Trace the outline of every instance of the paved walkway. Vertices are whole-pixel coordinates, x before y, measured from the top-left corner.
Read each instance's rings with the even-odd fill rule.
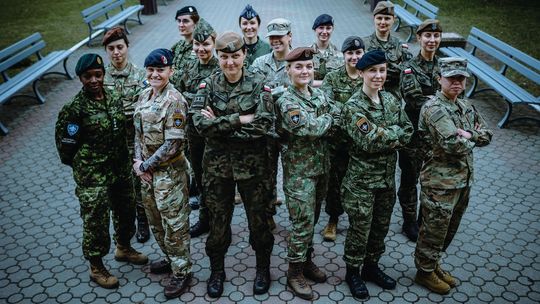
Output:
[[[165,302],[162,287],[169,277],[149,274],[148,268],[116,262],[110,253],[104,261],[120,279],[120,289],[106,290],[89,281],[87,264],[81,253],[81,222],[71,171],[60,163],[54,146],[53,129],[59,108],[80,89],[80,82],[56,79],[45,81],[47,101],[44,105],[36,105],[30,100],[20,100],[0,108],[0,118],[10,129],[10,135],[0,138],[0,303],[150,303]],[[380,262],[386,271],[399,282],[396,290],[384,291],[369,282],[370,303],[409,302],[540,303],[540,243],[538,239],[540,227],[540,139],[538,126],[525,124],[511,124],[508,129],[496,129],[492,145],[476,150],[476,181],[469,206],[458,234],[444,259],[444,264],[459,280],[458,286],[447,296],[432,294],[412,283],[415,272],[413,261],[414,243],[408,242],[400,232],[402,221],[400,207],[396,204],[387,241],[387,252]],[[301,303],[306,301],[295,298],[286,285],[286,239],[289,222],[286,208],[282,205],[278,211],[271,271],[273,281],[269,294],[253,297],[254,255],[248,243],[247,221],[242,207],[236,207],[232,227],[233,241],[226,259],[227,275],[224,294],[218,303]],[[261,15],[263,24],[278,16],[293,20],[293,44],[297,46],[309,44],[314,38],[311,28],[312,20],[321,13],[329,13],[336,18],[336,30],[333,40],[339,45],[346,36],[353,34],[364,36],[373,30],[368,6],[359,0],[323,1],[258,0],[251,3]],[[140,66],[150,50],[159,47],[169,47],[179,38],[173,18],[176,8],[193,3],[218,31],[237,30],[237,17],[245,1],[227,1],[227,7],[220,1],[177,1],[159,7],[159,15],[144,17],[145,26],[133,26],[131,57]],[[323,213],[314,239],[317,264],[322,266],[329,275],[328,283],[314,285],[317,303],[355,303],[344,281],[345,271],[342,258],[347,222],[345,215],[339,225],[339,236],[335,243],[323,242],[319,232],[329,218]],[[189,290],[181,297],[181,301],[199,303],[213,302],[206,295],[206,280],[209,275],[208,260],[204,252],[205,237],[192,239],[192,251],[194,279]],[[503,101],[495,95],[484,95],[475,103],[493,127],[502,115]],[[162,254],[153,239],[143,245],[135,243],[135,248],[149,255],[151,260],[158,260]],[[82,53],[90,51],[104,53],[101,47],[80,50],[70,61],[72,67]],[[191,214],[191,221],[197,218],[197,211]]]

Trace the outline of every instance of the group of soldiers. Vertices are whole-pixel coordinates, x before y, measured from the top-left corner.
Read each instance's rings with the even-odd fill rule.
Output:
[[[302,299],[314,298],[308,279],[316,283],[326,282],[326,275],[313,261],[313,237],[323,201],[330,219],[323,231],[325,241],[335,241],[339,217],[346,211],[349,221],[343,259],[347,267],[345,279],[353,296],[362,300],[370,297],[364,281],[371,281],[385,289],[394,289],[397,283],[378,266],[396,198],[396,162],[402,168],[398,195],[403,213],[403,233],[418,244],[415,252],[416,282],[437,293],[446,294],[457,281],[440,267],[440,257],[453,239],[468,203],[473,174],[472,149],[490,143],[492,133],[471,103],[461,98],[468,75],[465,59],[436,57],[442,31],[438,20],[427,19],[416,29],[421,51],[414,59],[404,44],[390,34],[395,17],[393,3],[382,0],[373,11],[375,32],[366,38],[349,36],[338,49],[331,41],[335,20],[326,13],[315,18],[312,28],[318,40],[310,47],[291,48],[291,22],[283,18],[272,19],[266,27],[268,43],[258,36],[261,18],[249,4],[237,17],[242,34],[223,32],[220,36],[192,5],[181,8],[174,16],[182,39],[170,49],[156,49],[146,57],[143,71],[128,61],[129,40],[121,27],[107,30],[102,41],[110,61],[106,67],[100,55],[84,54],[75,67],[83,88],[60,112],[56,126],[56,142],[62,162],[72,167],[83,220],[83,254],[90,264],[90,278],[103,288],[117,288],[118,281],[101,262],[110,247],[109,224],[111,211],[115,233],[115,260],[145,265],[149,258],[132,248],[129,242],[136,232],[135,219],[139,222],[138,241],[146,241],[147,222],[166,258],[149,264],[151,273],[172,273],[163,291],[168,299],[178,297],[188,288],[191,277],[190,238],[209,232],[205,247],[212,272],[206,284],[209,297],[221,297],[226,274],[225,257],[231,242],[231,222],[236,199],[244,203],[250,233],[249,242],[257,255],[253,294],[265,294],[271,285],[270,258],[273,249],[276,205],[280,204],[276,189],[279,158],[283,167],[283,189],[291,223],[288,240],[287,285]],[[190,210],[199,208],[199,221],[189,227]],[[421,180],[420,217],[417,211],[417,181]]]

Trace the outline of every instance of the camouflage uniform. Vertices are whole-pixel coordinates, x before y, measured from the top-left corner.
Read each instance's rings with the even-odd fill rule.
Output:
[[[399,40],[399,39],[390,35],[387,41],[380,41],[374,32],[372,35],[364,38],[365,50],[367,52],[374,50],[381,50],[386,53],[387,65],[387,78],[383,89],[391,93],[399,100],[401,99],[399,86],[401,73],[403,69],[403,64],[411,59],[412,55]]]
[[[199,219],[201,221],[206,221],[208,217],[208,211],[206,207],[204,191],[203,190],[203,169],[202,164],[204,151],[205,147],[204,138],[198,134],[193,123],[192,117],[193,113],[190,112],[188,116],[188,123],[186,127],[187,135],[189,146],[189,158],[195,179],[196,186],[198,191],[201,195]],[[182,92],[188,103],[191,106],[200,84],[202,80],[219,70],[218,60],[213,56],[208,63],[204,65],[198,61],[194,61],[186,70],[179,83],[175,85],[178,90]]]
[[[336,112],[336,108],[321,90],[310,87],[311,97],[307,97],[291,86],[277,101],[276,126],[282,142],[283,188],[286,202],[292,224],[288,248],[288,258],[290,263],[298,263],[306,261],[313,245],[314,226],[319,217],[321,204],[326,195],[330,163],[327,139],[334,121],[332,114]]]
[[[197,57],[193,49],[193,41],[189,42],[185,40],[180,40],[171,47],[171,51],[172,51],[174,55],[173,60],[173,64],[172,66],[175,72],[170,79],[171,83],[178,83],[182,77],[185,71],[186,67],[190,65],[192,62],[197,61]],[[201,22],[202,18],[198,21]]]
[[[272,52],[272,49],[269,44],[265,41],[257,37],[257,41],[254,45],[245,44],[247,52],[245,62],[246,67],[248,67],[252,65],[256,58],[263,56]]]
[[[419,54],[415,58],[404,64],[403,71],[401,75],[400,83],[401,93],[405,102],[405,110],[415,130],[409,144],[403,149],[399,151],[399,164],[401,171],[400,185],[398,192],[398,196],[405,222],[415,222],[417,217],[417,205],[418,197],[416,184],[418,180],[422,161],[421,153],[419,150],[418,122],[421,106],[440,89],[440,85],[437,79],[440,73],[437,56],[431,61],[427,61]]]
[[[344,61],[343,54],[334,44],[330,43],[327,49],[322,50],[318,48],[317,43],[312,43],[311,47],[319,52],[313,55],[314,71],[314,80],[323,80],[327,74],[338,69],[344,65]]]
[[[325,211],[331,218],[336,219],[344,212],[342,205],[341,195],[340,190],[342,182],[346,172],[349,160],[349,142],[348,135],[339,129],[329,141],[331,166],[329,176],[328,191],[326,199]],[[337,70],[327,74],[320,89],[332,100],[336,102],[336,106],[342,107],[356,91],[361,90],[363,81],[361,77],[352,80],[348,75],[344,65]]]
[[[89,98],[82,89],[60,112],[56,124],[55,140],[60,154],[60,158],[64,161],[66,156],[61,148],[63,142],[67,137],[66,132],[79,138],[75,153],[71,163],[74,179],[77,185],[75,191],[80,203],[80,212],[83,223],[83,239],[82,244],[83,254],[86,259],[103,257],[109,252],[110,246],[109,224],[111,210],[116,243],[125,246],[130,246],[130,240],[135,232],[135,212],[130,165],[126,143],[125,117],[122,102],[118,95],[109,90],[105,89],[104,100],[96,101]]]
[[[469,201],[470,188],[473,182],[473,148],[485,146],[490,143],[492,136],[492,131],[488,129],[485,121],[468,100],[458,99],[454,102],[446,98],[441,92],[437,92],[435,97],[425,103],[421,110],[418,129],[426,155],[420,175],[420,181],[422,188],[420,198],[423,221],[421,225],[415,253],[415,263],[417,268],[427,272],[432,272],[439,261],[441,255],[448,247],[456,233],[462,216],[466,209]],[[457,127],[472,133],[472,139],[467,139],[457,136]]]
[[[268,177],[266,154],[266,135],[272,123],[272,102],[269,90],[265,90],[261,75],[250,73],[244,69],[242,79],[234,85],[229,84],[222,72],[214,74],[203,81],[191,107],[195,126],[201,135],[205,137],[206,143],[203,159],[203,179],[206,202],[210,217],[210,231],[206,244],[206,252],[210,259],[212,273],[224,271],[224,259],[231,242],[231,223],[234,206],[235,186],[237,186],[246,210],[250,234],[249,241],[256,254],[257,268],[269,268],[274,239],[268,224],[266,210],[267,203],[264,198],[267,196],[264,182]],[[255,114],[255,118],[250,124],[240,125],[239,115]],[[199,111],[209,106],[216,115],[216,119],[206,119]]]
[[[188,105],[182,95],[170,83],[156,96],[152,96],[153,88],[148,88],[141,93],[134,115],[136,136],[135,141],[135,150],[136,158],[146,161],[155,157],[167,142],[174,141],[180,144],[173,155],[168,155],[157,160],[152,170],[153,179],[151,184],[142,183],[142,191],[143,201],[152,231],[156,240],[162,251],[166,254],[175,275],[184,276],[191,272],[189,226],[189,220],[190,208],[188,204],[187,173],[188,164],[184,156],[185,128]]]
[[[344,261],[349,266],[357,268],[365,264],[377,264],[380,257],[385,250],[384,239],[388,231],[392,211],[395,200],[395,186],[396,150],[408,143],[413,132],[413,128],[406,114],[401,108],[400,103],[392,94],[383,91],[379,92],[380,104],[375,103],[360,89],[351,97],[342,109],[342,128],[347,132],[353,143],[350,150],[350,162],[342,186],[343,206],[348,215],[350,225],[346,236],[344,255]]]

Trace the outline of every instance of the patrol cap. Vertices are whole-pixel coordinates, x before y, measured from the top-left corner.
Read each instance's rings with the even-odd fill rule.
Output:
[[[290,62],[312,60],[314,54],[318,53],[318,51],[310,47],[298,47],[293,50],[286,55],[284,59],[285,61]]]
[[[368,67],[386,62],[386,57],[385,52],[384,52],[380,50],[372,50],[374,51],[370,51],[363,55],[356,65],[356,69],[360,70],[364,70]]]
[[[114,41],[116,41],[122,39],[124,40],[127,46],[129,46],[129,42],[126,34],[123,28],[117,26],[110,29],[104,34],[102,41],[102,45],[105,46]]]
[[[316,18],[313,24],[312,29],[314,30],[318,27],[322,25],[334,25],[334,21],[333,17],[327,14],[322,14]]]
[[[215,42],[216,48],[215,46],[216,51],[221,51],[227,53],[233,53],[243,48],[244,46],[244,41],[242,37],[238,34],[234,32],[229,31],[224,33],[217,37],[216,44]]]
[[[103,59],[100,55],[93,53],[88,53],[80,57],[77,63],[75,68],[75,72],[77,76],[80,76],[85,72],[91,69],[101,69],[104,71]]]
[[[467,69],[467,61],[465,58],[455,57],[447,57],[439,59],[439,65],[442,77],[450,77],[458,75],[463,75],[461,76],[469,77],[470,75]]]
[[[247,4],[241,13],[239,17],[242,17],[248,20],[252,19],[253,18],[259,17],[258,13],[254,10],[250,4]],[[259,18],[258,20],[260,20]]]
[[[160,48],[152,51],[146,58],[144,63],[144,67],[157,67],[159,68],[167,66],[172,66],[173,60],[173,53],[168,49]]]
[[[345,39],[345,40],[342,45],[341,50],[343,53],[350,50],[365,49],[365,46],[363,41],[360,37],[356,36],[350,36]]]
[[[287,35],[290,31],[291,33],[291,23],[289,20],[282,18],[277,18],[272,20],[268,23],[267,28],[268,33],[267,33],[266,37],[275,36],[282,36]]]
[[[377,15],[378,14],[389,15],[394,16],[394,6],[392,2],[388,1],[381,1],[380,3],[379,1],[373,11],[373,16]]]
[[[188,15],[192,15],[190,16],[198,15],[198,13],[197,9],[193,6],[186,6],[182,8],[178,10],[177,10],[176,14],[175,19],[179,17],[177,16]]]
[[[435,19],[426,19],[419,25],[416,31],[416,34],[419,34],[423,32],[442,32],[442,28],[441,28],[439,20]]]
[[[196,25],[193,32],[193,39],[199,42],[204,42],[208,37],[212,36],[215,38],[217,34],[211,25],[204,19],[200,19],[198,23]]]

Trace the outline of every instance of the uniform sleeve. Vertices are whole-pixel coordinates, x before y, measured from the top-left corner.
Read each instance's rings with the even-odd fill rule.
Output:
[[[79,148],[81,139],[81,127],[79,122],[78,111],[75,110],[72,102],[64,105],[59,113],[55,128],[55,141],[57,149],[61,162],[69,166],[73,165],[73,159]]]
[[[272,96],[270,92],[270,88],[267,86],[263,86],[257,100],[258,102],[256,107],[254,120],[250,123],[241,125],[241,128],[233,133],[232,137],[236,138],[245,139],[250,139],[259,138],[267,135],[274,121],[273,103]]]
[[[258,73],[262,75],[266,76],[264,72],[263,65],[264,67],[264,61],[262,60],[262,56],[255,59],[249,68],[249,71],[254,73]]]
[[[287,97],[283,96],[277,101],[278,105],[281,124],[280,127],[292,135],[300,137],[319,138],[326,134],[329,129],[331,128],[333,121],[332,115],[328,113],[322,115],[318,117],[313,114],[306,111],[295,102],[287,99]]]
[[[407,145],[410,141],[412,137],[414,130],[414,128],[408,116],[404,110],[400,108],[399,120],[397,125],[402,131],[400,135],[399,134],[400,147],[403,147]]]
[[[322,84],[320,88],[326,96],[332,100],[336,99],[335,98],[333,90],[333,88],[335,85],[334,76],[333,78],[333,73],[330,73],[324,77]]]
[[[475,129],[476,130],[471,131],[472,135],[473,135],[471,139],[475,143],[477,147],[481,147],[486,146],[490,143],[493,135],[493,131],[488,128],[487,124],[479,112],[474,109],[475,113],[475,125],[479,126]]]

